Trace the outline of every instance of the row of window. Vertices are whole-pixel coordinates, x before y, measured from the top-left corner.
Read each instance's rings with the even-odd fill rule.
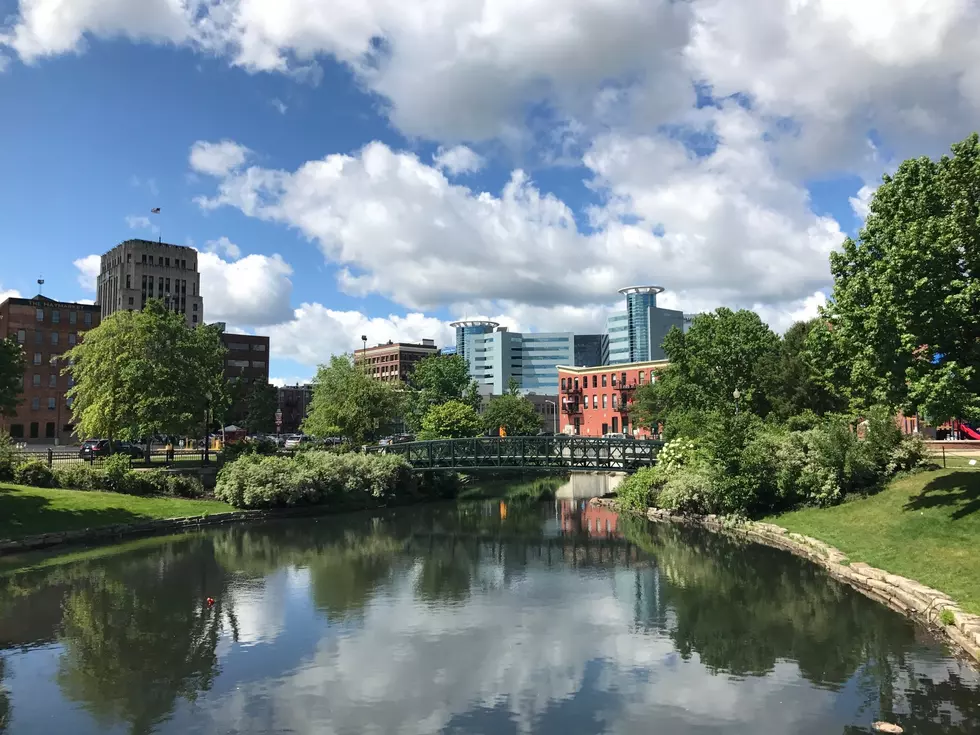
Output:
[[[48,375],[47,387],[52,388],[56,388],[57,386],[58,373],[52,373]],[[41,387],[42,381],[42,375],[35,373],[32,377],[32,385],[35,389]],[[71,388],[74,384],[73,377],[69,375],[68,378],[68,384]]]
[[[594,393],[591,397],[591,409],[599,409],[599,395]],[[609,408],[609,394],[601,394],[601,408],[605,409]],[[614,410],[619,409],[618,394],[613,393],[611,399],[611,408]],[[588,410],[590,402],[588,394],[583,399],[582,403],[583,409]],[[625,402],[621,406],[625,408]]]
[[[45,343],[44,332],[40,330],[35,330],[34,344],[41,345]],[[26,339],[27,331],[20,328],[17,332],[17,341],[22,345],[26,344],[27,338]],[[59,346],[59,332],[51,331],[49,339],[51,346]],[[77,342],[77,333],[68,333],[68,346],[74,346]]]
[[[11,438],[21,439],[25,438],[24,424],[11,424],[9,433]],[[48,421],[45,425],[45,438],[55,438],[56,430],[56,424]],[[38,422],[31,422],[29,425],[29,438],[35,439],[39,438],[39,429],[40,427]],[[74,428],[70,423],[63,426],[62,431],[70,434]]]
[[[142,254],[141,259],[142,264],[155,265],[166,267],[171,267],[171,257],[157,256],[155,264],[153,255]],[[187,269],[186,259],[181,259],[173,258],[173,267],[185,270]],[[132,253],[127,253],[126,259],[128,263],[132,263]]]
[[[53,309],[50,313],[50,322],[53,324],[59,324],[61,321],[61,311],[57,309]],[[78,312],[71,309],[68,313],[68,323],[72,325],[77,324],[78,316]],[[46,311],[42,308],[36,308],[36,321],[41,322],[45,322]],[[83,323],[87,326],[92,325],[92,312],[86,310],[83,314]]]
[[[265,352],[267,346],[263,343],[255,343],[250,345],[247,343],[229,343],[227,347],[229,351],[241,352],[248,351]],[[196,303],[195,305],[195,312],[196,310]]]
[[[227,360],[227,367],[242,368],[248,368],[250,365],[249,361],[245,360],[236,360],[231,359]],[[251,367],[256,368],[263,368],[267,365],[265,361],[251,361]]]
[[[617,386],[617,373],[604,373],[591,375],[591,387],[595,388],[600,387],[607,387],[611,382],[611,386]],[[561,380],[561,390],[574,389],[578,389],[580,386],[579,378],[567,378],[563,377]],[[646,377],[646,371],[639,371],[638,376],[637,384],[640,385],[644,384]],[[620,385],[627,385],[627,372],[622,372],[618,374]],[[588,388],[589,376],[582,376],[581,388]]]
[[[53,411],[57,409],[57,398],[53,397],[49,397],[46,402],[47,404],[47,410]],[[38,396],[31,399],[31,410],[36,411],[41,410],[41,400]],[[69,398],[65,398],[65,406],[70,409],[73,401]]]

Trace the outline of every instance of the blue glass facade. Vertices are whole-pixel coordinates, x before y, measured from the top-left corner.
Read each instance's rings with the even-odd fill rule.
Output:
[[[683,330],[685,325],[683,312],[657,307],[656,295],[664,290],[655,286],[639,286],[621,289],[620,293],[626,296],[626,311],[612,314],[607,318],[607,332],[609,339],[608,364],[615,364],[667,359],[661,343],[673,327]]]
[[[525,333],[498,331],[488,334],[472,335],[468,337],[467,360],[472,378],[492,394],[500,395],[508,390],[511,379],[515,379],[521,392],[557,396],[558,388],[557,365],[572,365],[574,358],[576,336],[569,332],[553,333]]]
[[[493,333],[494,329],[499,326],[497,323],[489,321],[477,321],[460,321],[452,323],[451,326],[455,328],[455,353],[461,355],[468,360],[467,347],[467,343],[469,339],[475,336],[480,336]]]

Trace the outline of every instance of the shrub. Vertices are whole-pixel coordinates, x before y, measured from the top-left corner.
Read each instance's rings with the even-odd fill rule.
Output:
[[[15,466],[13,472],[13,478],[16,483],[31,486],[45,488],[52,487],[54,483],[54,476],[52,471],[45,462],[39,459],[32,459]]]
[[[102,472],[96,470],[86,463],[79,463],[53,468],[55,485],[59,487],[69,489],[89,491],[100,490],[104,484],[104,476]]]
[[[712,477],[702,469],[696,468],[684,468],[669,475],[665,484],[656,496],[657,506],[663,509],[682,514],[704,514],[717,511],[717,504],[712,487]]]
[[[923,465],[927,460],[929,456],[928,450],[922,438],[918,436],[903,436],[898,444],[893,450],[889,459],[887,470],[890,473],[912,470]]]
[[[176,473],[170,473],[166,480],[166,490],[167,494],[177,497],[188,498],[199,498],[204,496],[205,492],[203,484],[198,477],[192,475]]]
[[[129,475],[131,463],[129,457],[121,454],[113,454],[104,460],[101,467],[103,478],[103,488],[109,491],[123,493],[142,494],[138,492],[131,492]]]
[[[8,434],[0,431],[0,481],[8,481],[13,479],[15,459],[15,452],[14,445]]]
[[[266,456],[276,455],[279,447],[272,441],[263,439],[261,440],[246,440],[230,443],[225,446],[222,453],[225,462],[232,462],[242,455],[255,454]]]
[[[666,474],[659,464],[655,466],[641,468],[631,475],[625,478],[616,489],[617,504],[621,510],[644,510],[652,505],[656,505],[656,496],[666,481]]]
[[[303,452],[294,457],[265,457],[246,455],[225,466],[219,474],[215,495],[219,499],[241,508],[279,507],[330,502],[353,504],[361,507],[386,502],[398,495],[415,491],[410,465],[402,458],[392,455],[335,454],[323,452]]]

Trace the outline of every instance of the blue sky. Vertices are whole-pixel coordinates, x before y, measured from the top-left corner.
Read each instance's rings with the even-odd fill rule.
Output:
[[[662,303],[689,311],[726,306],[756,308],[777,330],[814,313],[831,287],[826,255],[858,227],[876,182],[904,156],[939,153],[969,132],[980,98],[971,43],[978,15],[961,3],[941,2],[927,14],[910,1],[846,9],[818,0],[801,10],[786,0],[767,6],[766,22],[752,25],[718,0],[685,3],[581,0],[424,4],[407,8],[376,0],[354,3],[164,0],[76,0],[69,15],[55,0],[0,0],[0,191],[0,291],[32,295],[43,274],[46,294],[63,300],[93,298],[91,257],[130,237],[157,238],[201,248],[206,317],[272,337],[274,378],[306,378],[331,354],[359,346],[360,338],[449,341],[453,318],[487,316],[516,328],[597,330],[618,303],[617,287],[647,281],[667,287]]]

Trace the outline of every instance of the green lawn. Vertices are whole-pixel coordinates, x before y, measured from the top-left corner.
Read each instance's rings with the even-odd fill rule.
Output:
[[[791,530],[811,536],[833,545],[845,553],[852,562],[864,562],[892,573],[911,578],[949,594],[969,612],[980,614],[980,470],[965,467],[926,472],[898,479],[877,495],[853,500],[832,508],[809,508],[766,519]]]
[[[235,509],[224,503],[206,500],[191,500],[163,497],[138,497],[116,493],[37,488],[0,483],[0,539],[12,539],[37,534],[75,530],[124,523],[136,523],[154,519],[201,515],[205,513],[231,512]]]

